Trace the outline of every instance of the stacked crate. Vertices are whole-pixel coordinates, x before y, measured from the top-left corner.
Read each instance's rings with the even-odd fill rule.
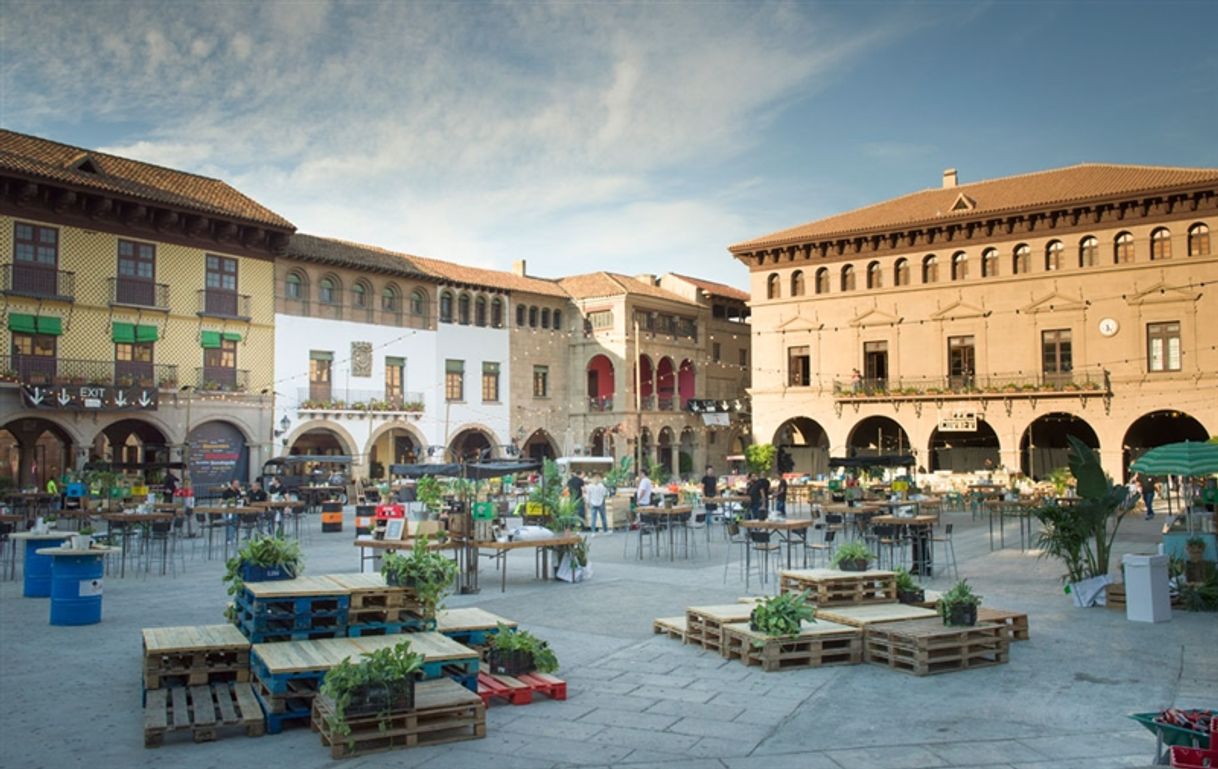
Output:
[[[346,634],[349,592],[327,577],[300,577],[296,579],[245,584],[238,594],[235,603],[235,624],[254,643],[318,639],[340,637]]]

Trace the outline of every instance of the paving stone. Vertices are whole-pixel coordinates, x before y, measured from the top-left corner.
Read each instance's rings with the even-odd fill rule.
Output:
[[[568,702],[575,702],[578,706],[586,708],[606,707],[624,710],[644,711],[656,703],[658,699],[648,696],[635,696],[634,693],[628,694],[605,693],[593,691],[579,693],[576,697],[569,696]]]
[[[828,751],[828,755],[845,769],[872,769],[877,766],[887,769],[924,769],[947,766],[946,762],[924,747],[912,745],[910,746],[876,747],[862,747],[845,750]]]
[[[743,707],[729,707],[712,702],[705,704],[682,702],[671,700],[659,700],[645,712],[660,713],[683,716],[691,718],[701,718],[719,720],[732,720],[745,711]]]
[[[634,769],[643,769],[671,767],[678,769],[724,769],[724,765],[719,759],[712,757],[696,757],[681,753],[669,753],[647,750],[637,750],[625,758],[618,766]]]
[[[791,753],[789,754],[774,754],[761,756],[733,757],[725,757],[722,762],[730,769],[842,769],[840,764],[834,761],[826,753]]]
[[[742,757],[751,754],[758,744],[759,739],[750,739],[732,734],[727,737],[703,737],[687,751],[692,755],[720,758],[731,757]]]
[[[644,686],[678,688],[686,688],[691,682],[697,678],[697,674],[686,671],[680,671],[669,674],[661,674],[638,672],[624,672],[619,678],[612,680],[614,684],[632,683],[638,686]]]
[[[549,718],[539,715],[526,714],[515,720],[511,725],[511,732],[516,735],[535,735],[568,739],[588,739],[603,729],[603,725],[599,722],[589,721],[585,718],[579,721],[574,720]],[[592,713],[599,712],[599,709],[594,709]]]
[[[729,736],[754,743],[768,736],[771,730],[765,726],[751,725],[735,722],[686,717],[669,726],[669,730],[678,733],[696,735],[706,737],[722,737]]]
[[[615,669],[624,672],[640,672],[664,674],[679,670],[679,664],[675,662],[653,662],[645,660],[626,658],[613,658],[602,662],[601,667],[607,669]]]
[[[1140,733],[1132,732],[1112,734],[1087,734],[1048,736],[1039,738],[1024,738],[1019,741],[1042,755],[1062,759],[1070,758],[1107,757],[1140,754],[1151,755],[1154,751],[1154,738],[1148,730]]]
[[[664,687],[646,686],[641,686],[631,695],[644,698],[649,697],[657,699],[667,699],[704,704],[712,699],[716,694],[712,691],[705,691],[689,689],[669,689]]]
[[[1048,761],[1012,764],[1013,769],[1155,769],[1149,765],[1151,760],[1146,754],[1136,755],[1059,759]]]
[[[997,764],[1043,760],[1052,757],[1040,753],[1021,742],[1016,740],[1006,740],[988,741],[977,741],[926,745],[927,748],[953,766],[987,766]]]
[[[698,741],[697,737],[664,732],[620,727],[607,727],[591,738],[592,741],[617,745],[630,746],[634,748],[684,754]]]
[[[651,710],[640,712],[607,708],[598,708],[583,716],[581,722],[606,726],[624,727],[664,731],[680,720],[679,716],[657,713]]]

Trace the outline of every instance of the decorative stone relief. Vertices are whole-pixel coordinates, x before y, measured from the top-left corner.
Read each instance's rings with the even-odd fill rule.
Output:
[[[368,342],[357,341],[351,343],[351,375],[355,377],[371,377],[372,373],[372,344]]]

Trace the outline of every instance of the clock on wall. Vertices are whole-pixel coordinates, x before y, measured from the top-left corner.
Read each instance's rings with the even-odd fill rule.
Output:
[[[1108,337],[1114,336],[1119,331],[1119,324],[1114,318],[1105,318],[1100,321],[1098,327],[1099,331],[1103,336]]]

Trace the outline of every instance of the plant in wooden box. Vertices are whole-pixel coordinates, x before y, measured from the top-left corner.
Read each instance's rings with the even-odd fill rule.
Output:
[[[897,595],[900,603],[905,604],[921,604],[925,599],[925,590],[917,584],[910,573],[902,567],[897,567],[895,571]]]
[[[1108,573],[1112,544],[1123,518],[1130,512],[1137,496],[1130,494],[1126,486],[1115,484],[1104,472],[1094,451],[1074,436],[1067,436],[1071,446],[1069,465],[1076,482],[1078,500],[1066,505],[1050,504],[1039,509],[1035,514],[1043,525],[1037,541],[1042,557],[1059,557],[1065,564],[1068,572],[1062,577],[1067,583],[1066,589],[1078,607],[1092,606],[1111,580]]]
[[[346,738],[351,732],[347,717],[376,714],[382,719],[380,726],[384,728],[384,719],[391,713],[414,709],[414,693],[416,679],[424,661],[423,655],[412,651],[410,641],[406,640],[394,646],[364,653],[362,662],[352,662],[349,656],[326,672],[320,693],[334,701],[334,711],[327,719],[330,729]]]
[[[499,622],[496,634],[489,637],[488,664],[493,674],[514,676],[535,671],[543,673],[552,673],[558,669],[558,660],[547,642],[541,640],[527,631],[511,628]]]
[[[844,571],[862,572],[866,570],[869,563],[874,557],[865,543],[857,540],[841,544],[835,552],[831,561],[832,565]]]
[[[381,572],[389,585],[414,589],[425,619],[433,619],[443,597],[451,587],[458,573],[457,564],[442,553],[430,549],[428,536],[416,537],[411,553],[407,556],[389,552],[383,560]]]
[[[244,583],[289,579],[296,578],[303,570],[303,558],[298,541],[276,537],[262,536],[247,541],[227,563],[223,581],[228,584],[228,595],[236,595],[242,588]]]
[[[966,579],[962,579],[943,595],[939,604],[939,612],[945,625],[954,626],[972,626],[976,624],[977,618],[977,610],[981,603],[981,597],[973,592]]]
[[[807,603],[809,591],[798,593],[784,593],[763,599],[756,604],[750,614],[750,628],[754,631],[773,637],[790,636],[799,635],[803,621],[815,622],[815,607]],[[764,642],[754,641],[753,646],[763,646]]]

